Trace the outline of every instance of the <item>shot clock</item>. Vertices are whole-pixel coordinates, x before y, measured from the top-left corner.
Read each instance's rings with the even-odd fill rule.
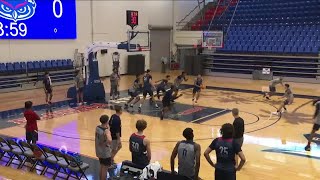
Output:
[[[127,10],[127,25],[131,26],[132,29],[136,26],[138,25],[138,11],[135,11]]]
[[[0,0],[0,39],[77,39],[76,22],[76,0]]]

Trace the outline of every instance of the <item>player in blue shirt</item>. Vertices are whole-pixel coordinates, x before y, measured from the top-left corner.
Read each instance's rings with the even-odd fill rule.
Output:
[[[156,104],[154,98],[153,93],[153,89],[155,89],[154,85],[152,81],[152,76],[150,74],[150,70],[148,69],[145,73],[143,77],[143,97],[142,102],[141,102],[139,107],[139,111],[141,111],[142,104],[143,104],[145,100],[147,95],[149,94],[149,95],[151,99],[151,101],[155,103],[155,107],[158,108],[157,102]]]
[[[206,159],[211,166],[215,168],[215,180],[236,180],[236,171],[240,171],[240,170],[243,166],[246,160],[244,155],[241,149],[240,145],[233,140],[234,128],[232,124],[227,123],[222,126],[220,132],[222,135],[222,137],[217,138],[213,140],[209,147],[205,151],[204,155]],[[209,155],[212,151],[216,151],[217,163],[213,163]],[[240,158],[241,160],[238,166],[237,166],[235,158],[236,153]]]
[[[167,88],[170,79],[170,75],[166,75],[166,78],[155,82],[156,83],[160,83],[156,85],[157,87],[156,92],[157,90],[157,96],[159,100],[160,98],[160,90],[162,93],[162,95],[164,95],[166,91],[166,86]]]
[[[181,94],[178,96],[174,96],[175,85],[171,85],[170,90],[166,91],[166,92],[162,100],[163,107],[161,111],[160,119],[162,120],[164,117],[165,113],[166,113],[171,110],[171,102],[178,98],[182,96],[182,94]]]

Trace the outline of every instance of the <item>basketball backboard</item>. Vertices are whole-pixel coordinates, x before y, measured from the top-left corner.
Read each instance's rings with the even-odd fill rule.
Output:
[[[144,51],[150,51],[150,32],[148,31],[128,31],[128,50],[129,52]]]
[[[202,46],[205,48],[222,48],[223,46],[223,31],[203,31],[202,40],[203,41]]]

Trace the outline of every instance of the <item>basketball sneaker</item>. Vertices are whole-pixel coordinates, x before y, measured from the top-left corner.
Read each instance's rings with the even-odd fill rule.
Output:
[[[309,145],[308,144],[305,148],[305,151],[310,151],[311,150],[311,146]]]

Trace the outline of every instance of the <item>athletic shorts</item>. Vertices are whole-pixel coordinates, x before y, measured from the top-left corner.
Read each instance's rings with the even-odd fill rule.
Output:
[[[135,96],[136,98],[139,94],[137,91],[133,92],[128,91],[128,95],[129,95],[134,98]]]
[[[46,93],[48,94],[52,94],[53,91],[52,88],[48,88],[47,90],[46,88]]]
[[[269,87],[269,91],[275,93],[276,91],[276,87],[270,86]]]
[[[242,147],[244,139],[243,137],[241,138],[235,138],[233,139],[236,143],[240,145],[240,147]]]
[[[33,131],[34,132],[26,132],[26,140],[28,141],[32,141],[33,143],[37,141],[38,141],[38,133]]]
[[[118,151],[116,150],[120,149],[118,145],[118,140],[112,140],[111,147],[112,151]]]
[[[101,165],[107,166],[111,166],[112,164],[112,162],[111,157],[109,158],[99,158],[99,161]]]
[[[170,99],[169,101],[167,100],[162,100],[163,107],[170,107],[171,103]]]
[[[193,94],[194,94],[201,91],[201,88],[197,87],[194,87],[193,90]]]
[[[316,131],[318,131],[320,129],[320,125],[318,124],[314,124],[313,126],[313,130]]]
[[[84,87],[78,88],[78,91],[76,92],[81,93],[84,91]]]
[[[158,87],[157,90],[157,94],[161,93],[159,92],[161,91],[163,93],[167,92],[166,91],[164,87]]]
[[[215,170],[215,180],[236,180],[236,171],[230,172],[231,171],[227,171],[216,169]]]
[[[148,93],[150,96],[153,96],[153,92],[151,88],[149,89],[144,89],[143,92],[143,96],[146,97]]]
[[[290,102],[287,98],[284,102],[284,105],[289,105],[293,103],[291,102]]]

